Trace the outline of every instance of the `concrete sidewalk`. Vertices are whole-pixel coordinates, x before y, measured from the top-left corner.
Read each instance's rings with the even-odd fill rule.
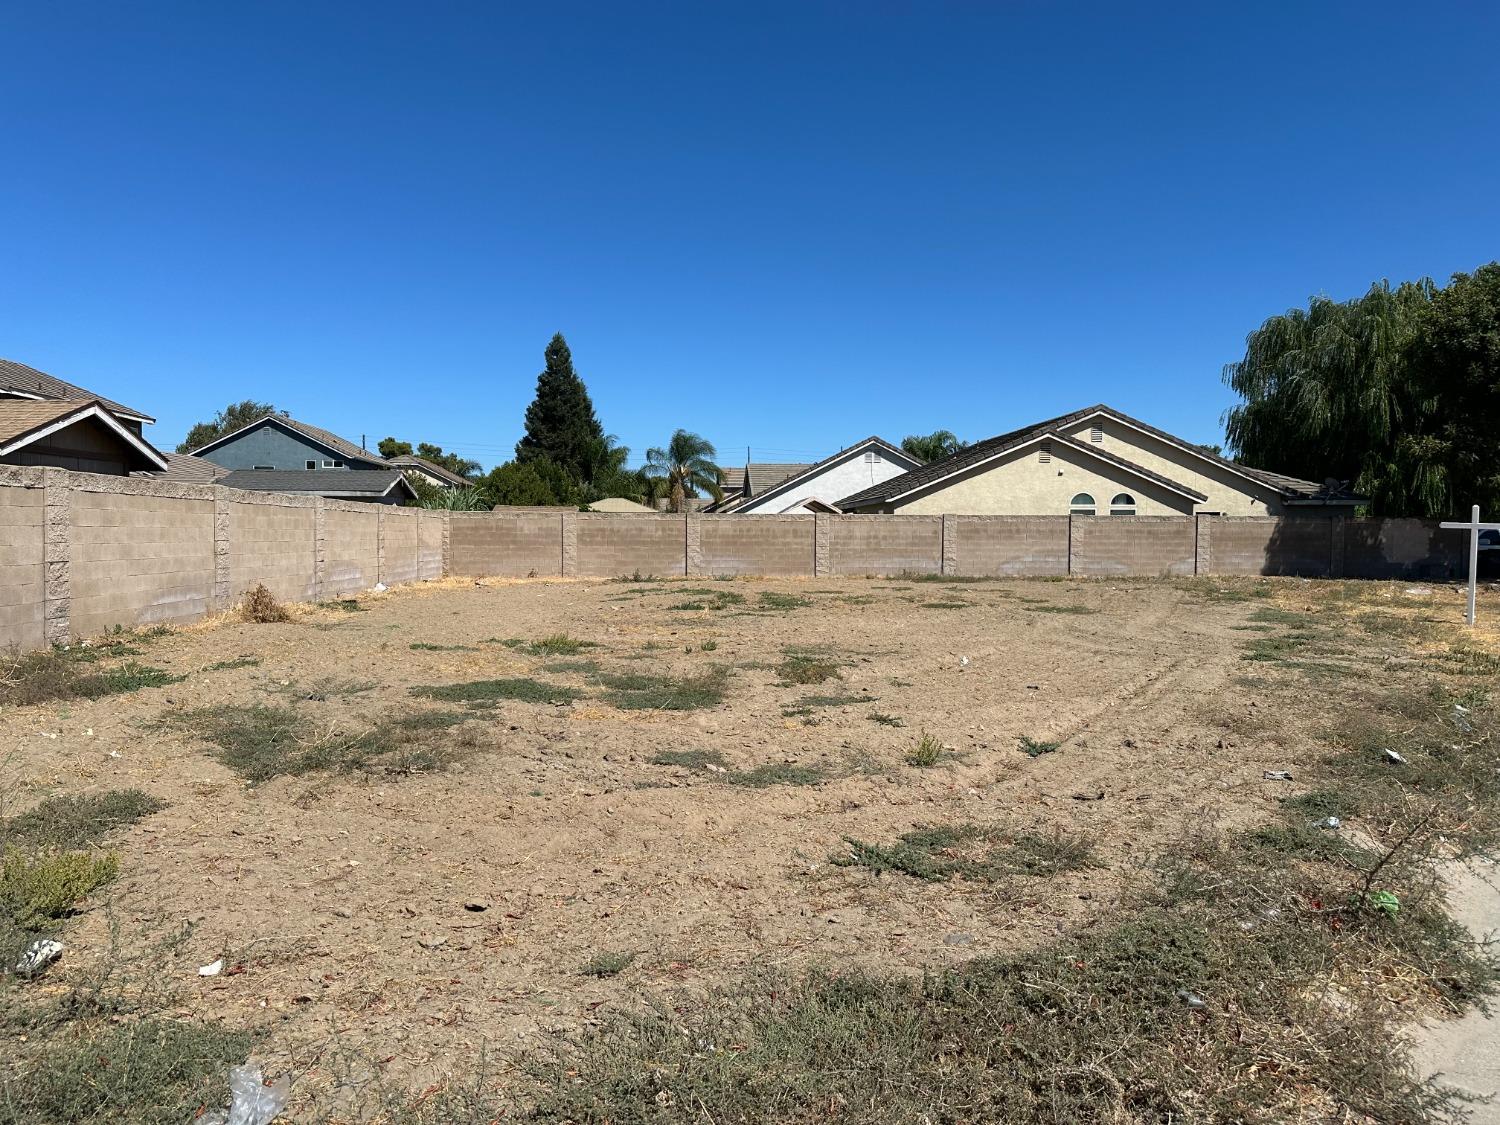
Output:
[[[1426,1020],[1413,1031],[1412,1060],[1418,1076],[1439,1075],[1439,1083],[1474,1095],[1491,1096],[1500,1092],[1500,1014],[1491,1017],[1474,1010],[1457,1020]],[[1500,869],[1491,863],[1478,863],[1471,867],[1455,865],[1448,874],[1450,907],[1453,916],[1481,940],[1500,932]],[[1471,1125],[1500,1125],[1500,1099],[1470,1106]]]

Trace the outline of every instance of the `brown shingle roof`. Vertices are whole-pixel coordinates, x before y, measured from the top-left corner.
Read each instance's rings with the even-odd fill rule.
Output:
[[[149,422],[156,421],[152,417],[28,366],[8,359],[0,359],[0,392],[12,391],[27,395],[36,395],[42,400],[80,402],[97,401],[114,413]]]
[[[81,410],[88,403],[0,399],[0,444],[7,443],[63,417]]]
[[[59,429],[97,417],[102,417],[100,425],[117,433],[123,443],[132,450],[139,462],[149,467],[164,463],[164,456],[143,438],[132,432],[99,400],[76,402],[21,400],[0,398],[0,447],[9,447],[10,453],[37,440],[54,425]]]

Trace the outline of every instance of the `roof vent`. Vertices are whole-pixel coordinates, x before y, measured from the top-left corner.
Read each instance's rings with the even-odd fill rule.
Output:
[[[1050,440],[1041,442],[1038,459],[1040,463],[1050,463],[1051,459],[1052,447]]]
[[[1102,428],[1098,426],[1093,426],[1090,432],[1090,439],[1092,443],[1101,444],[1104,436]]]

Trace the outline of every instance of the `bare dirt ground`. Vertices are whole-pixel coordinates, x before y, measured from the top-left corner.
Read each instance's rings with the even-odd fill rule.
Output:
[[[1266,666],[1242,661],[1248,616],[1263,600],[1223,600],[1195,582],[671,581],[667,582],[444,582],[361,599],[362,611],[320,610],[287,625],[207,625],[151,640],[141,660],[188,678],[128,695],[0,711],[7,787],[26,804],[52,794],[140,787],[168,804],[116,840],[122,875],[96,906],[70,922],[54,988],[109,949],[113,924],[127,943],[190,922],[193,936],[166,969],[183,980],[182,1011],[264,1030],[267,1070],[313,1073],[329,1044],[360,1050],[413,1088],[467,1068],[485,1044],[505,1052],[676,989],[704,987],[754,967],[827,963],[910,970],[1038,944],[1108,908],[1140,856],[1171,838],[1192,811],[1211,807],[1230,825],[1265,819],[1283,793],[1261,773],[1310,764],[1318,709],[1261,689]],[[445,771],[405,775],[313,773],[252,785],[217,761],[208,743],[158,720],[192,708],[288,702],[326,731],[351,731],[428,704],[412,688],[524,676],[584,693],[573,703],[502,701],[462,726],[467,756]],[[852,838],[885,844],[918,826],[961,822],[1080,833],[1094,842],[1103,865],[1054,878],[932,882],[830,864]],[[599,672],[693,676],[727,668],[724,702],[695,711],[621,710],[604,701]],[[839,669],[821,684],[786,684],[778,667],[789,649],[815,650]],[[812,784],[735,785],[738,774],[774,764],[819,770]],[[532,655],[512,644],[561,633],[598,646],[570,656]],[[721,769],[652,764],[659,753],[717,750]],[[924,731],[950,748],[932,767],[906,761]],[[634,955],[617,975],[596,979],[580,969],[605,952]],[[1460,612],[1457,590],[1420,594],[1445,621]],[[1020,751],[1020,738],[1061,744],[1037,758]],[[1296,604],[1297,581],[1274,580],[1274,598]],[[224,955],[225,973],[200,979],[195,969]],[[241,657],[258,663],[215,671],[208,666]],[[1367,585],[1399,602],[1404,587]]]

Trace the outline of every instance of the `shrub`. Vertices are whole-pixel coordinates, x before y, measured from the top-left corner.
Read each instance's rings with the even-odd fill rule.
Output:
[[[916,745],[907,757],[908,763],[920,767],[929,767],[935,765],[941,758],[943,751],[943,746],[940,740],[928,733],[923,732]]]
[[[722,702],[727,692],[728,674],[726,669],[718,667],[697,676],[684,678],[661,677],[645,674],[617,674],[600,676],[600,681],[608,690],[603,697],[606,702],[621,710],[690,710],[716,706]]]
[[[487,705],[506,700],[531,703],[563,703],[581,698],[584,694],[577,689],[551,684],[528,678],[504,678],[463,683],[411,688],[412,694],[440,701]]]
[[[579,969],[581,975],[603,978],[615,976],[629,966],[636,959],[634,952],[602,952],[595,955]]]
[[[118,858],[113,854],[97,857],[78,852],[44,855],[28,855],[18,848],[7,847],[0,867],[0,912],[21,929],[35,929],[50,921],[66,916],[80,899],[114,878],[118,871]]]
[[[262,582],[245,593],[238,608],[240,619],[245,622],[259,624],[284,623],[291,620],[290,612]]]
[[[134,823],[165,808],[166,804],[138,789],[125,789],[98,794],[50,797],[26,812],[7,820],[0,829],[0,839],[10,844],[35,848],[75,850],[97,843],[108,832]]]

